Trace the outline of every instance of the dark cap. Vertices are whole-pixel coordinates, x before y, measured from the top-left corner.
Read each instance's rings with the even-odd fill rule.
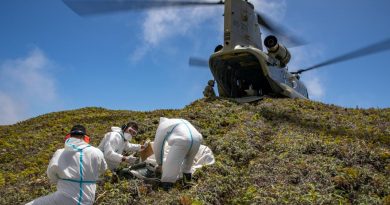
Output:
[[[70,132],[71,135],[86,135],[86,130],[84,126],[80,125],[77,125],[73,126]]]

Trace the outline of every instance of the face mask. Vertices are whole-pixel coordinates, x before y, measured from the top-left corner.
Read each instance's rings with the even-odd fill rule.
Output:
[[[128,141],[130,141],[132,137],[133,136],[129,133],[124,133],[124,138]]]

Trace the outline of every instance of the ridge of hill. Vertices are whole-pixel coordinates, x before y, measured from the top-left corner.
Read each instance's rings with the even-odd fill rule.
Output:
[[[8,126],[0,126],[0,204],[23,204],[33,199],[55,191],[56,187],[49,183],[45,173],[49,160],[56,150],[63,147],[63,138],[74,124],[83,124],[91,137],[91,144],[97,146],[105,133],[114,125],[119,126],[130,120],[138,121],[140,128],[139,135],[133,139],[134,143],[147,139],[153,140],[160,117],[185,118],[195,125],[203,135],[205,144],[213,150],[216,158],[216,164],[199,169],[194,175],[196,185],[190,188],[183,187],[179,184],[169,192],[154,188],[137,180],[122,180],[117,183],[111,183],[109,171],[105,176],[105,180],[97,186],[96,204],[279,204],[390,204],[390,109],[348,109],[307,100],[293,99],[268,99],[252,104],[239,104],[223,99],[210,100],[201,99],[179,110],[159,110],[148,112],[140,112],[113,110],[93,107],[47,114]]]

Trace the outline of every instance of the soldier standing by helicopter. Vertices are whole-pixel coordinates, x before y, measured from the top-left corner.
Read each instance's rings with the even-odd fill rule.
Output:
[[[214,89],[215,82],[213,81],[215,80],[210,80],[209,79],[208,84],[205,88],[203,92],[204,97],[209,98],[215,98],[216,96]]]

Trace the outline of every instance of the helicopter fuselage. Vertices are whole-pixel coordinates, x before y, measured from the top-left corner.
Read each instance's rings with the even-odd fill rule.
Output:
[[[307,90],[304,84],[294,75],[288,72],[286,65],[290,58],[288,50],[282,45],[277,43],[277,38],[271,39],[272,48],[268,47],[268,54],[263,51],[260,28],[254,6],[246,0],[225,0],[224,23],[224,44],[212,54],[209,60],[209,67],[218,85],[218,89],[220,97],[239,98],[250,96],[261,96],[266,95],[295,98],[308,98]]]

